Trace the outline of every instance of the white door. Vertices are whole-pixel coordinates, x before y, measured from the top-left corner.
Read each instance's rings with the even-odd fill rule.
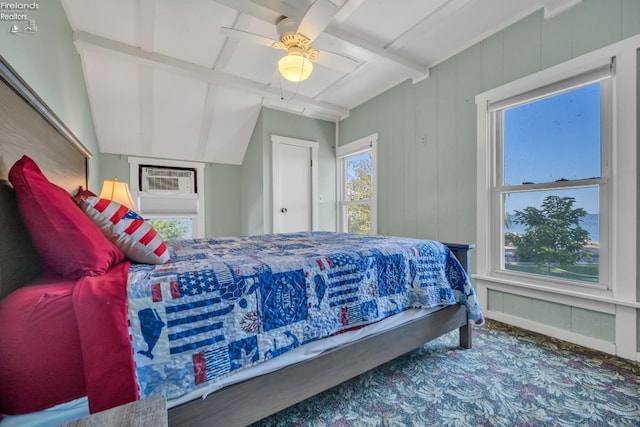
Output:
[[[318,143],[313,141],[298,140],[274,135],[272,139],[273,149],[273,233],[281,233],[307,231],[316,230],[317,212],[315,200],[317,177],[316,172]]]

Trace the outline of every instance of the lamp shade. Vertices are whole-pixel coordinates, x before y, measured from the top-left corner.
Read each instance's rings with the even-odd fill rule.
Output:
[[[310,75],[313,69],[312,62],[303,55],[298,53],[290,53],[280,59],[278,63],[278,70],[285,79],[297,83],[306,80]]]
[[[131,195],[129,188],[128,183],[118,181],[117,177],[112,180],[105,180],[99,197],[105,199],[117,202],[131,210],[135,211],[136,207]]]

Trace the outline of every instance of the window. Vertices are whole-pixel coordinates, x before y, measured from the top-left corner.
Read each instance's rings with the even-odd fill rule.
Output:
[[[495,149],[495,183],[492,202],[494,211],[501,220],[494,226],[500,233],[495,238],[500,259],[495,263],[498,270],[526,274],[540,275],[559,280],[606,287],[607,279],[599,274],[606,271],[606,253],[601,258],[601,236],[604,243],[608,235],[607,215],[601,212],[601,200],[608,201],[608,161],[611,144],[611,64],[592,72],[503,101],[489,106],[493,145]]]
[[[205,237],[204,182],[204,163],[129,157],[130,171],[131,192],[139,208],[141,216],[148,220],[165,240]]]
[[[376,213],[376,153],[377,133],[366,138],[338,147],[337,152],[339,196],[339,227],[340,231],[358,234],[377,234]]]
[[[153,226],[161,237],[165,240],[173,240],[190,239],[194,237],[193,232],[193,218],[188,217],[184,218],[179,218],[174,216],[168,217],[159,217],[146,215],[146,219]]]
[[[581,285],[605,289],[610,287],[608,276],[609,197],[612,115],[612,95],[613,63],[608,63],[585,73],[488,103],[487,109],[492,163],[493,182],[490,189],[489,213],[491,226],[492,271],[531,278],[562,286]]]
[[[488,317],[633,359],[638,358],[637,273],[637,122],[638,52],[640,36],[634,36],[545,69],[477,95],[477,240],[474,278],[479,301]],[[578,271],[568,268],[553,271],[562,259],[548,265],[540,263],[542,271],[517,271],[514,246],[505,232],[512,231],[524,234],[524,224],[513,224],[515,211],[544,212],[543,203],[549,196],[547,211],[553,211],[553,203],[568,198],[572,201],[571,209],[585,209],[577,215],[581,228],[589,231],[589,241],[598,243],[597,269]],[[529,135],[539,115],[548,112],[548,103],[560,103],[556,135],[561,135],[563,142],[545,149],[546,135],[542,142],[527,144],[527,152],[516,145],[522,131]],[[573,328],[585,319],[596,329],[610,320],[597,320],[596,312],[615,317],[615,341],[594,339],[590,334],[577,331]],[[595,119],[569,134],[562,123],[579,114],[591,114]],[[533,222],[546,225],[558,220],[566,221],[566,216],[539,215]],[[518,120],[519,114],[526,110],[532,112],[539,107],[544,108],[531,122]],[[576,262],[581,267],[595,263],[594,254]],[[573,106],[582,97],[587,110],[580,111]],[[571,134],[581,142],[577,145],[571,142]]]

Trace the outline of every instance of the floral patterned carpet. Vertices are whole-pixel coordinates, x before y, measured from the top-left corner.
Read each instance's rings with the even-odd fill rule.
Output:
[[[640,426],[640,364],[489,320],[483,327],[474,327],[474,346],[470,351],[457,348],[458,337],[455,331],[389,363],[256,423],[253,427],[284,426],[550,426]]]

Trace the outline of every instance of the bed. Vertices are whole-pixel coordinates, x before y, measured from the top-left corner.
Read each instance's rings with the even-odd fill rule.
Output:
[[[447,332],[459,329],[461,348],[471,348],[471,323],[482,323],[482,316],[466,273],[471,245],[449,244],[411,239],[394,239],[378,236],[363,237],[336,233],[297,233],[290,235],[251,236],[165,243],[171,264],[132,263],[106,243],[98,251],[78,249],[70,242],[101,239],[100,231],[80,209],[63,212],[74,219],[63,232],[39,225],[37,232],[23,217],[14,188],[6,181],[10,168],[26,156],[34,161],[45,177],[71,195],[88,186],[87,168],[89,152],[5,62],[1,60],[0,125],[0,267],[0,321],[43,334],[32,337],[38,345],[63,346],[67,351],[46,351],[49,364],[66,375],[61,379],[50,373],[38,410],[87,397],[92,412],[161,393],[169,396],[169,425],[247,425],[399,356]],[[213,311],[237,312],[235,319],[210,325],[198,314],[189,315],[199,323],[188,331],[168,329],[182,322],[165,316],[186,306],[202,306],[217,303]],[[52,312],[38,328],[27,323],[33,318],[7,306],[26,295],[38,304],[55,300]],[[29,364],[37,371],[44,355],[28,352],[23,355],[14,354],[14,366]],[[352,281],[354,275],[366,283],[361,291],[335,287]],[[415,286],[405,294],[397,286],[405,274]],[[187,373],[178,369],[185,360],[162,357],[184,353],[190,364]],[[187,337],[206,328],[211,344]],[[0,361],[0,376],[18,383],[18,375],[7,375],[7,363]],[[189,283],[193,277],[211,286],[216,295]],[[31,409],[13,393],[19,414]],[[33,375],[33,389],[44,381]],[[61,389],[72,387],[69,392],[50,398]],[[170,359],[171,368],[155,364]],[[235,337],[218,345],[222,335]],[[0,404],[11,400],[6,390]],[[46,244],[55,239],[63,248]],[[178,383],[188,377],[188,389]],[[224,324],[224,334],[213,333]],[[169,335],[175,338],[179,345],[170,344]],[[227,328],[234,323],[242,332]],[[334,314],[324,315],[328,307]]]

